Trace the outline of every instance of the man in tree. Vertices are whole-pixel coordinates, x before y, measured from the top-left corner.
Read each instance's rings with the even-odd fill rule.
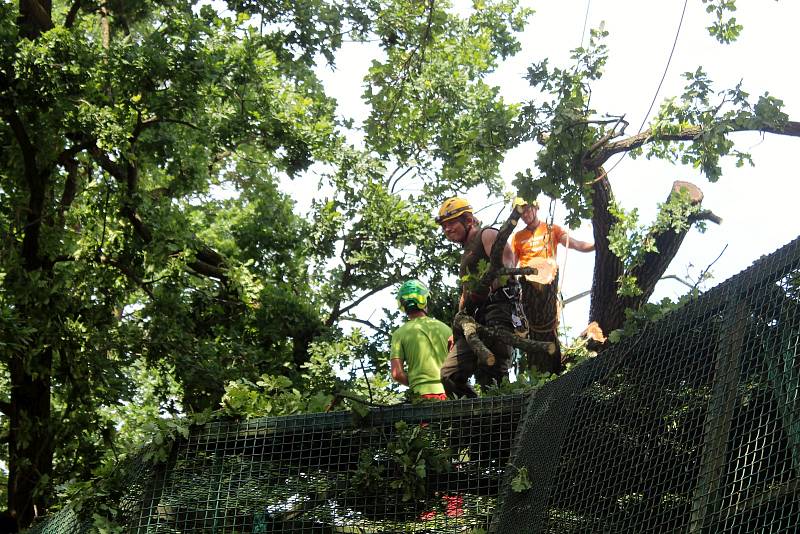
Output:
[[[428,288],[418,280],[408,280],[400,286],[397,297],[398,303],[407,316],[407,321],[393,333],[391,340],[391,375],[396,382],[408,386],[413,394],[421,398],[427,399],[446,400],[445,391],[440,380],[440,370],[448,351],[448,340],[452,333],[450,327],[438,320],[427,316]]]
[[[515,255],[518,267],[531,267],[537,269],[537,274],[524,276],[522,283],[523,302],[529,323],[529,338],[536,341],[546,341],[555,343],[556,351],[553,355],[542,354],[538,356],[529,355],[529,364],[536,366],[538,370],[556,373],[561,371],[561,352],[557,334],[558,318],[558,272],[556,258],[557,244],[582,252],[589,252],[595,249],[595,244],[569,238],[568,232],[558,225],[545,223],[538,218],[539,205],[537,201],[526,201],[518,197],[514,204],[524,206],[521,217],[527,227],[512,236],[512,248]]]
[[[511,277],[503,287],[495,280],[487,290],[482,291],[475,287],[478,280],[489,266],[491,251],[499,231],[493,228],[482,228],[480,222],[474,215],[472,207],[467,200],[454,196],[443,203],[436,219],[448,240],[459,244],[464,249],[459,272],[462,283],[459,311],[473,316],[477,322],[488,327],[496,327],[512,332],[523,327],[525,318],[520,305],[520,289],[516,281]],[[487,339],[486,346],[495,358],[494,365],[479,360],[467,341],[462,330],[456,327],[454,343],[441,370],[441,380],[449,397],[478,397],[468,381],[474,374],[477,383],[483,387],[501,382],[507,375],[513,351],[511,346],[496,338]],[[505,243],[502,252],[502,265],[510,268],[514,266],[513,251]]]

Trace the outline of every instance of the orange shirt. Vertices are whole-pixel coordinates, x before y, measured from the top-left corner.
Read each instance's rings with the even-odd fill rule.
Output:
[[[512,239],[512,248],[517,258],[518,267],[533,266],[536,258],[551,258],[555,260],[557,248],[557,246],[565,232],[559,225],[552,225],[549,231],[547,224],[541,222],[533,232],[526,228],[515,234]]]

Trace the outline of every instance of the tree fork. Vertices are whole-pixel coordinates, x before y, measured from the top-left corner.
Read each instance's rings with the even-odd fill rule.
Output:
[[[608,177],[601,167],[595,170],[598,179],[593,183],[593,229],[596,246],[596,253],[589,322],[597,322],[603,333],[608,333],[624,326],[626,309],[637,309],[648,300],[654,291],[655,287],[676,255],[689,229],[677,231],[671,228],[650,235],[655,241],[657,252],[646,253],[642,263],[629,273],[637,278],[637,284],[643,293],[634,297],[622,297],[617,292],[617,281],[624,273],[624,265],[610,250],[607,236],[611,227],[615,222],[608,209],[613,195]],[[689,182],[675,181],[667,199],[682,191],[687,191],[692,205],[700,205],[703,199],[703,193],[696,185]],[[718,223],[722,220],[710,211],[706,210],[689,217],[689,222],[708,220]]]

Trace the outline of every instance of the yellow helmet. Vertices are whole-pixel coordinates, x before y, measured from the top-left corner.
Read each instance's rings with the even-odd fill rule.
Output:
[[[526,200],[525,198],[517,196],[514,200],[512,204],[513,207],[522,206],[520,207],[530,206],[535,208],[539,208],[539,204],[537,200]]]
[[[439,210],[439,214],[435,219],[436,223],[440,224],[453,219],[465,213],[473,213],[473,209],[467,200],[459,197],[451,197],[443,202]]]

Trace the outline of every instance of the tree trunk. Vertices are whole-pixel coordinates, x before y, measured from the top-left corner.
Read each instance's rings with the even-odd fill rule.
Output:
[[[609,249],[608,233],[611,227],[615,222],[609,211],[609,205],[613,198],[613,194],[610,183],[602,168],[597,171],[599,177],[593,185],[593,214],[592,218],[595,247],[595,259],[590,308],[589,322],[595,321],[606,335],[623,324],[625,307],[620,305],[621,298],[617,293],[618,286],[617,281],[624,271],[623,263]]]
[[[21,528],[27,528],[35,517],[46,513],[48,492],[43,486],[47,484],[52,471],[54,452],[51,419],[51,383],[53,356],[52,347],[41,342],[42,350],[16,351],[10,355],[8,363],[10,388],[8,460],[8,516],[14,518]],[[40,168],[35,138],[28,133],[27,126],[15,110],[7,110],[4,115],[14,133],[22,155],[25,181],[28,187],[28,215],[20,250],[23,265],[18,272],[17,286],[23,286],[30,281],[32,273],[38,273],[41,280],[52,278],[51,264],[42,258],[40,246],[41,229],[50,176]],[[31,39],[35,39],[52,28],[52,0],[19,0],[19,25],[21,34]],[[41,307],[27,311],[30,317],[48,317],[48,311],[43,303]],[[19,309],[32,307],[21,303]]]
[[[48,348],[40,354],[14,354],[9,363],[11,390],[11,402],[9,448],[8,506],[10,512],[15,515],[20,527],[24,528],[30,525],[34,518],[45,513],[47,506],[47,491],[37,491],[37,485],[45,477],[49,478],[52,471],[53,451],[50,393],[51,381],[52,349]]]
[[[652,235],[655,241],[656,252],[647,253],[641,264],[630,273],[637,278],[637,286],[643,291],[640,295],[633,297],[623,297],[617,294],[618,285],[617,281],[624,273],[624,265],[609,249],[608,232],[615,221],[609,211],[609,205],[613,197],[610,184],[602,169],[598,169],[597,173],[599,177],[593,186],[593,227],[596,251],[590,310],[589,322],[596,321],[605,335],[624,326],[626,309],[639,309],[652,295],[656,286],[677,253],[688,231],[690,225],[679,231],[669,229]],[[687,191],[693,205],[701,204],[703,197],[702,191],[695,185],[688,182],[675,181],[667,199],[683,190]],[[720,222],[718,218],[708,211],[694,217],[689,222],[704,219]]]

